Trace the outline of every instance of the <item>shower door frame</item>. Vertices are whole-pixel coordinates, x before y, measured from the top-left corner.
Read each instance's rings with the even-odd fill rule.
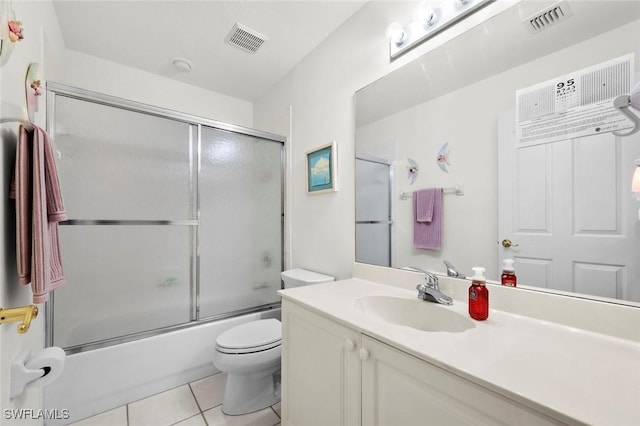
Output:
[[[46,82],[47,99],[46,120],[48,133],[53,137],[55,133],[55,97],[61,96],[172,120],[187,124],[189,128],[190,188],[191,201],[190,210],[194,220],[67,220],[60,225],[167,225],[192,226],[192,239],[191,248],[190,283],[191,301],[189,322],[125,335],[65,348],[67,354],[77,353],[136,340],[199,325],[204,323],[254,312],[264,311],[281,307],[279,302],[228,312],[204,318],[200,317],[199,238],[200,201],[199,180],[201,169],[201,139],[203,127],[258,138],[268,142],[281,143],[280,160],[281,185],[280,192],[281,230],[280,269],[284,271],[285,187],[285,151],[286,137],[268,132],[222,122],[190,114],[112,96],[53,82]],[[45,343],[47,347],[53,346],[54,332],[54,308],[55,292],[51,292],[49,301],[45,303]]]

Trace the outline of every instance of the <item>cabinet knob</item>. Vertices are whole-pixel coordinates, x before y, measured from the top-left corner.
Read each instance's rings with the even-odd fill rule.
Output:
[[[345,346],[348,351],[351,351],[355,349],[355,342],[349,339],[345,341]]]
[[[370,355],[369,351],[363,348],[362,347],[359,351],[359,355],[360,359],[364,361],[368,359]]]

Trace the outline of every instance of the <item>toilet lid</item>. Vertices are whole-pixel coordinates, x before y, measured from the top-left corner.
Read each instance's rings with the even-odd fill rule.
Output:
[[[265,320],[251,321],[232,328],[220,334],[216,340],[216,345],[221,352],[245,353],[268,349],[280,345],[281,337],[281,323],[276,319],[267,319]]]

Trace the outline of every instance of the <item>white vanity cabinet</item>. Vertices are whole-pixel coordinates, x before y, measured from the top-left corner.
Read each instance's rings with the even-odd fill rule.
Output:
[[[315,426],[343,426],[360,424],[360,360],[358,356],[358,350],[360,346],[360,333],[323,317],[287,300],[282,301],[282,425]]]
[[[327,318],[294,302],[284,299],[282,305],[283,335],[282,358],[282,423],[289,426],[338,425],[390,426],[439,425],[541,425],[564,424],[447,371]]]
[[[517,403],[422,360],[362,334],[361,348],[362,402],[362,425],[496,425],[527,426],[564,424],[533,411]]]

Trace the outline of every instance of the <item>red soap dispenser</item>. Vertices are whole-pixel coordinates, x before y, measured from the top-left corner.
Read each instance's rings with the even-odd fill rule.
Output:
[[[488,318],[489,310],[489,293],[486,287],[486,279],[484,276],[485,268],[481,267],[475,267],[471,269],[475,272],[472,278],[472,284],[469,289],[469,298],[468,305],[469,315],[476,320],[485,320]]]
[[[501,285],[515,287],[517,286],[517,278],[515,274],[515,270],[513,265],[515,260],[511,259],[505,259],[503,262],[503,273],[501,276]]]

